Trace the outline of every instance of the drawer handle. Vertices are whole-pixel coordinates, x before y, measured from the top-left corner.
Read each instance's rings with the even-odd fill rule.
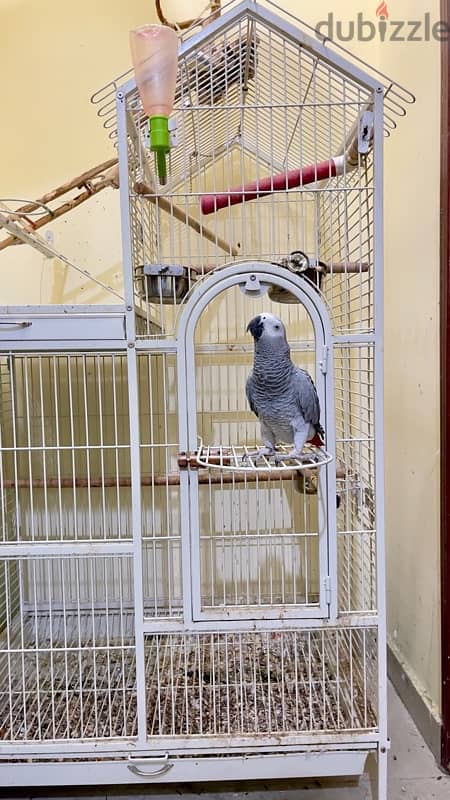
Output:
[[[31,321],[27,321],[7,320],[9,321],[4,320],[0,320],[0,325],[2,326],[17,327],[24,328],[29,327],[33,324],[32,323]]]
[[[162,758],[156,758],[136,759],[131,756],[127,757],[130,763],[127,765],[130,771],[136,775],[148,778],[155,777],[166,773],[172,768],[173,764],[168,762],[169,755],[168,753]],[[143,767],[154,764],[158,767],[150,772],[137,766],[140,763]]]

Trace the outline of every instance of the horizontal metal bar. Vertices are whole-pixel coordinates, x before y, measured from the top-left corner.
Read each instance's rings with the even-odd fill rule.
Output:
[[[148,338],[146,334],[145,337],[140,337],[135,343],[136,351],[144,351],[149,354],[165,353],[172,354],[176,354],[177,350],[177,345],[175,339],[168,339],[164,340],[160,339],[154,339]]]
[[[296,752],[307,753],[324,744],[330,752],[344,748],[345,750],[372,749],[376,748],[379,734],[371,732],[364,734],[345,731],[337,743],[334,735],[315,732],[314,742],[306,741],[305,734],[296,735],[303,741],[288,742],[286,736],[281,744],[277,741],[277,737],[262,735],[261,740],[254,737],[229,737],[224,745],[223,736],[216,745],[216,736],[212,742],[210,737],[202,736],[154,737],[148,744],[143,746],[138,743],[136,738],[111,740],[96,740],[95,753],[92,748],[92,743],[88,741],[81,742],[60,740],[48,743],[2,742],[0,753],[0,762],[8,762],[14,765],[14,760],[25,756],[45,761],[54,760],[56,754],[67,759],[83,757],[88,764],[90,760],[95,760],[100,756],[104,758],[127,758],[131,752],[135,757],[142,757],[163,754],[168,750],[172,753],[180,752],[185,755],[214,754],[223,749],[230,753],[277,753]]]
[[[0,305],[0,315],[24,315],[33,318],[40,318],[47,317],[52,318],[59,315],[70,316],[85,318],[87,316],[100,317],[109,316],[123,316],[125,312],[125,307],[124,303],[116,304],[113,303],[109,305],[79,304],[75,304],[9,305]]]
[[[96,541],[90,540],[79,540],[75,542],[70,542],[58,540],[17,542],[11,543],[0,542],[0,558],[8,559],[19,558],[32,558],[36,557],[49,558],[68,557],[72,556],[83,557],[107,555],[115,556],[132,555],[134,551],[131,539],[108,541]]]
[[[8,339],[0,334],[0,353],[22,354],[30,352],[37,354],[43,353],[47,355],[51,350],[51,353],[58,354],[68,352],[75,352],[97,354],[99,350],[104,351],[120,353],[121,350],[126,356],[127,346],[126,339],[69,339],[65,340],[55,339],[42,339],[30,340]]]
[[[378,617],[375,611],[366,613],[342,614],[335,620],[307,618],[302,619],[298,618],[258,620],[258,629],[271,631],[292,630],[297,631],[322,628],[325,630],[372,629],[378,625]],[[245,620],[207,620],[195,621],[191,624],[185,623],[181,617],[170,617],[151,618],[147,615],[144,620],[142,629],[145,634],[168,633],[188,633],[210,632],[214,633],[225,632],[242,632],[255,630],[255,621],[250,619]]]
[[[375,344],[376,340],[376,336],[375,333],[358,333],[354,334],[338,334],[333,336],[332,340],[335,345],[349,344],[360,345],[371,344]]]
[[[206,344],[196,344],[196,353],[199,355],[205,355],[213,353],[228,354],[232,354],[236,356],[253,356],[254,347],[253,344],[246,344],[238,343],[234,344],[233,342],[225,344],[218,344],[214,343]],[[291,352],[314,352],[316,343],[304,341],[303,342],[293,341],[290,346]]]
[[[2,448],[3,452],[8,453],[32,453],[45,451],[51,453],[69,453],[79,451],[86,452],[99,450],[112,452],[129,449],[130,445],[117,443],[111,444],[106,444],[99,442],[95,444],[85,444],[77,445],[73,444],[63,445],[36,445],[30,444],[25,446],[5,447]]]

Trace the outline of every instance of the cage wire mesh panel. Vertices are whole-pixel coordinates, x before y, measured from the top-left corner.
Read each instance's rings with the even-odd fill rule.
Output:
[[[376,727],[376,690],[375,631],[371,629],[335,630],[323,631],[293,631],[257,633],[221,633],[181,636],[172,635],[151,637],[146,642],[147,666],[152,668],[147,696],[149,711],[147,719],[149,735],[202,735],[288,734],[307,731],[367,730]]]
[[[208,271],[239,257],[281,262],[293,251],[300,249],[329,273],[323,285],[336,331],[373,327],[370,306],[373,276],[371,207],[373,190],[371,158],[359,154],[354,137],[359,135],[358,122],[372,107],[374,94],[303,45],[302,41],[287,35],[260,17],[247,12],[233,19],[213,36],[205,29],[204,40],[190,47],[188,39],[180,57],[174,114],[177,126],[178,145],[171,150],[169,188],[159,187],[147,145],[147,124],[136,89],[126,94],[124,111],[128,143],[130,223],[132,247],[131,258],[137,296],[145,301],[143,308],[148,320],[157,319],[166,335],[173,333],[178,307],[193,284]],[[243,186],[292,171],[310,165],[312,177],[299,178],[295,187],[262,192],[257,200],[224,205],[212,213],[201,214],[204,202],[223,194],[244,194]],[[319,181],[320,165],[342,156],[343,175]],[[370,140],[371,117],[369,112],[365,135]],[[175,264],[183,273],[171,275]]]
[[[3,487],[15,509],[17,525],[14,535],[16,541],[120,540],[131,537],[129,522],[130,494],[130,450],[128,416],[127,367],[123,354],[100,354],[90,355],[41,353],[36,355],[15,355],[10,358],[7,378],[4,382],[4,395],[9,414],[2,421],[2,443]]]
[[[336,429],[336,441],[337,453],[347,469],[345,479],[340,482],[342,503],[338,512],[337,522],[339,565],[338,569],[340,610],[348,612],[375,611],[377,607],[376,585],[375,471],[374,379],[374,345],[357,344],[335,347]]]
[[[233,472],[226,483],[226,471],[209,470],[208,481],[199,485],[199,548],[202,609],[228,609],[233,606],[261,608],[275,606],[291,607],[317,604],[319,597],[319,535],[325,533],[320,529],[318,503],[323,501],[319,493],[307,494],[304,490],[305,478],[293,468],[289,472],[245,473],[241,456],[241,469]],[[231,447],[245,446],[250,451],[260,439],[259,422],[249,408],[245,393],[245,384],[253,362],[253,346],[245,330],[247,322],[267,307],[267,298],[252,300],[236,287],[223,292],[211,302],[197,325],[195,346],[197,414],[197,431],[203,445],[222,445],[225,455]],[[304,308],[272,303],[273,311],[283,319],[294,342],[293,359],[314,377],[316,360],[314,329]]]
[[[144,615],[149,620],[168,617],[179,617],[182,613],[183,600],[182,589],[180,516],[180,479],[178,467],[178,455],[177,368],[175,355],[168,353],[143,353],[138,356],[140,426],[141,431],[140,452],[141,472],[142,536],[144,601]]]
[[[373,252],[374,248],[373,233],[373,215],[374,183],[372,153],[368,155],[349,175],[336,178],[335,185],[321,189],[318,206],[318,227],[322,261],[332,265],[338,260],[359,265],[355,272],[346,271],[343,275],[335,273],[331,265],[330,275],[324,280],[324,293],[330,307],[332,320],[336,333],[363,333],[372,332],[374,328],[374,291]]]
[[[134,746],[146,757],[213,755],[317,749],[332,741],[336,753],[349,745],[366,750],[385,743],[384,619],[378,617],[381,528],[377,513],[383,488],[374,482],[381,428],[376,426],[379,386],[375,378],[379,361],[376,310],[381,243],[377,238],[377,144],[412,97],[393,81],[386,86],[374,71],[363,72],[303,32],[307,29],[280,9],[274,18],[271,4],[231,2],[216,21],[182,35],[174,111],[178,139],[168,158],[168,185],[160,187],[149,148],[147,121],[133,80],[104,88],[97,97],[106,127],[119,142],[127,322],[122,348],[63,351],[61,344],[28,351],[22,342],[0,357],[0,740],[10,761],[67,753],[98,758],[113,751],[123,760]],[[298,464],[241,464],[225,460],[260,445],[260,424],[247,405],[244,386],[254,358],[247,322],[265,310],[284,322],[294,363],[308,370],[318,386],[322,405],[332,397],[336,446],[320,468],[299,470]],[[256,297],[225,282],[236,262],[244,272],[249,260],[267,271],[268,292]],[[189,356],[179,333],[203,291],[218,288],[199,315],[192,337],[192,370],[182,382]],[[182,452],[181,443],[189,410],[203,449]],[[295,271],[303,303],[276,282]],[[338,504],[331,510],[328,480],[335,470]],[[322,341],[308,302],[322,313]],[[380,117],[380,86],[387,98],[384,120]]]
[[[105,557],[88,555],[79,557],[34,557],[2,559],[0,567],[6,600],[2,615],[4,624],[1,631],[0,677],[1,736],[3,740],[20,742],[125,737],[135,734],[136,710],[134,623],[130,577],[132,573],[130,559],[113,556]]]
[[[9,390],[11,362],[8,356],[0,355],[0,362],[0,473],[1,487],[0,500],[1,504],[0,533],[1,541],[9,541],[14,539],[15,533],[14,499],[12,493],[8,491],[5,482],[5,474],[10,473],[12,454],[5,453],[5,448],[8,443],[8,435],[12,428],[13,412],[11,392]],[[4,598],[4,587],[0,586],[1,597]]]
[[[10,510],[11,523],[3,528],[2,542],[21,546],[21,558],[10,553],[1,559],[2,619],[0,638],[0,700],[3,740],[43,741],[130,736],[134,732],[136,713],[133,568],[131,556],[112,552],[106,555],[70,548],[70,544],[116,543],[130,539],[130,447],[126,358],[121,354],[40,353],[36,354],[11,354],[2,366],[2,402],[0,411],[2,507]],[[58,545],[69,547],[71,553],[58,555]],[[49,549],[35,551],[45,543]]]

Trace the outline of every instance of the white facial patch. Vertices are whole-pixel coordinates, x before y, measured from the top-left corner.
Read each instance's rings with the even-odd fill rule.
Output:
[[[285,336],[285,329],[284,325],[281,320],[274,315],[269,313],[261,314],[261,320],[263,323],[265,334],[271,336]]]

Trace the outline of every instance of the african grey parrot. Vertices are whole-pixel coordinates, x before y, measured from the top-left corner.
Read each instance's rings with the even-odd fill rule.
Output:
[[[290,357],[290,350],[284,325],[281,320],[269,313],[263,313],[252,319],[247,327],[255,342],[253,370],[246,381],[246,394],[251,409],[259,419],[264,447],[259,450],[257,455],[277,456],[275,447],[278,442],[293,443],[293,450],[282,458],[301,458],[305,442],[310,441],[319,446],[323,444],[324,431],[320,423],[320,406],[316,389],[308,372],[294,365]]]

